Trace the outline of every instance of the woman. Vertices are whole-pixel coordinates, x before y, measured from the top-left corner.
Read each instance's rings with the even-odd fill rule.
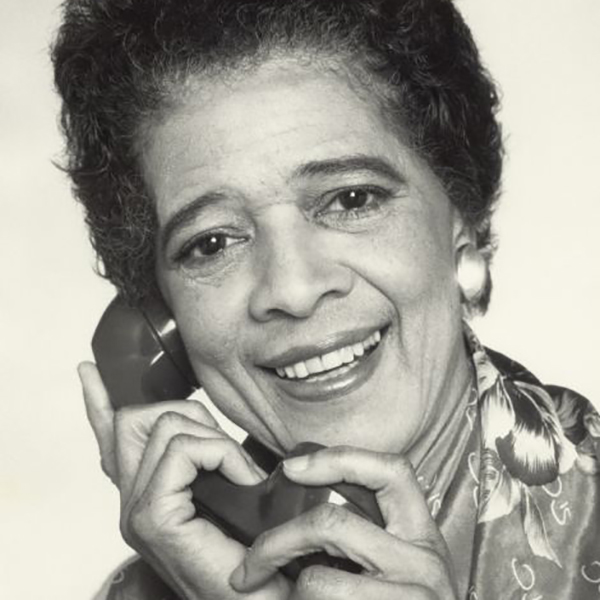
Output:
[[[485,311],[491,288],[488,266],[492,253],[490,219],[499,184],[502,158],[496,95],[464,23],[449,0],[315,1],[69,0],[53,55],[76,193],[83,203],[105,274],[132,304],[160,294],[174,315],[197,379],[224,414],[277,453],[285,456],[297,443],[311,439],[330,448],[283,462],[286,477],[309,486],[347,481],[374,491],[386,529],[327,504],[260,536],[250,551],[195,515],[189,489],[199,469],[216,470],[240,485],[259,483],[265,474],[197,402],[178,400],[114,412],[96,369],[88,363],[80,368],[89,416],[99,443],[104,467],[121,492],[123,535],[145,560],[129,567],[109,590],[110,598],[403,598],[596,597],[598,590],[598,446],[600,419],[586,400],[571,391],[542,384],[518,364],[483,348],[462,319],[473,311]],[[294,558],[321,549],[359,563],[361,574],[311,566],[293,583],[277,570]]]

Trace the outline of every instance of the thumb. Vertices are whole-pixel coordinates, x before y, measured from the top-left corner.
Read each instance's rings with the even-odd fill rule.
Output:
[[[95,364],[91,362],[83,362],[78,365],[78,372],[82,387],[87,417],[95,436],[99,448],[101,459],[101,465],[104,472],[116,486],[118,481],[118,475],[115,451],[114,418],[114,410],[110,402],[108,394]]]

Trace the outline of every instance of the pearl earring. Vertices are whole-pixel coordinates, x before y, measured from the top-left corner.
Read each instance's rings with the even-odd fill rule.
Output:
[[[459,254],[456,267],[457,271],[456,275],[458,283],[464,298],[467,302],[473,302],[484,292],[487,275],[487,265],[485,260],[481,253],[477,250],[473,244],[467,244],[459,250]]]

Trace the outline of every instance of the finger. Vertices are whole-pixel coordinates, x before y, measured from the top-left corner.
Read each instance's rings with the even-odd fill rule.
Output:
[[[241,485],[254,485],[261,482],[261,478],[253,471],[249,469],[246,459],[241,453],[239,444],[230,438],[222,439],[209,439],[183,434],[178,434],[169,441],[167,448],[156,469],[147,488],[147,494],[154,497],[159,497],[183,491],[190,486],[195,479],[199,470],[218,470],[228,479],[234,483]]]
[[[380,453],[357,448],[343,447],[333,447],[321,450],[313,454],[287,459],[283,462],[285,474],[294,481],[307,485],[329,485],[344,482],[361,485],[375,492],[378,504],[386,523],[386,530],[396,536],[406,541],[429,546],[444,554],[447,550],[445,543],[430,513],[410,461],[401,455]]]
[[[238,450],[245,461],[247,468],[243,473],[236,472],[236,479],[248,484],[254,484],[263,480],[265,476],[264,472],[257,466],[242,447],[221,430],[201,424],[184,415],[170,411],[160,414],[156,422],[148,444],[144,452],[137,474],[132,493],[133,498],[141,494],[146,487],[169,443],[172,438],[180,434],[185,434],[199,438],[229,440]]]
[[[132,435],[137,435],[140,439],[147,440],[159,416],[166,412],[174,412],[182,414],[200,423],[217,430],[223,431],[219,424],[209,411],[200,401],[192,399],[172,400],[140,405],[133,405],[124,407],[116,412],[117,418],[117,427],[126,430]]]
[[[221,439],[226,436],[222,431],[201,424],[184,415],[170,411],[162,413],[156,420],[148,443],[145,448],[135,479],[131,493],[131,498],[134,499],[144,491],[171,439],[178,434],[186,434],[204,438],[216,438]]]
[[[433,596],[430,590],[418,585],[409,584],[405,585],[392,583],[378,579],[363,576],[321,566],[315,566],[302,570],[291,595],[287,600],[347,600],[351,598],[361,599],[374,598],[381,600],[432,600]],[[438,597],[442,600],[447,600],[451,597]]]
[[[440,556],[431,549],[411,544],[399,539],[361,517],[333,504],[324,504],[280,526],[267,531],[260,535],[249,550],[240,566],[232,576],[231,585],[239,591],[248,591],[256,589],[270,579],[279,569],[297,557],[323,550],[331,556],[347,558],[361,566],[371,576],[402,583],[423,583],[431,580],[435,586],[442,590],[448,587],[448,571]]]
[[[165,401],[146,405],[128,406],[117,411],[114,417],[115,445],[116,459],[121,495],[125,500],[130,498],[139,467],[147,445],[157,421],[164,413],[173,412],[181,414],[192,420],[217,430],[222,431],[215,419],[201,402],[193,400],[180,400],[178,401]]]
[[[187,487],[184,492],[176,492],[172,495],[158,497],[148,494],[143,497],[129,519],[123,532],[125,538],[130,545],[137,550],[161,573],[166,574],[166,582],[170,579],[161,565],[170,565],[175,555],[178,561],[177,572],[191,582],[196,581],[199,585],[196,594],[203,588],[205,593],[201,598],[241,598],[229,586],[228,579],[233,569],[243,559],[246,549],[242,544],[230,538],[210,522],[196,517],[190,500],[191,490]],[[284,576],[277,576],[257,594],[243,598],[260,600],[288,598],[291,587],[289,581]]]
[[[83,362],[78,365],[78,373],[82,386],[87,418],[90,423],[100,451],[102,469],[116,485],[118,474],[115,453],[114,411],[96,365],[91,362]]]
[[[230,439],[212,439],[200,438],[186,434],[177,434],[170,441],[153,474],[145,491],[137,498],[132,498],[127,510],[122,512],[121,527],[125,539],[135,540],[137,536],[148,540],[154,537],[160,540],[164,530],[167,540],[168,534],[193,520],[198,521],[195,526],[202,529],[202,536],[208,523],[196,517],[190,487],[196,478],[199,470],[220,470],[229,479],[240,484],[257,482],[245,479],[240,473],[247,473],[246,460],[235,446],[236,442]]]

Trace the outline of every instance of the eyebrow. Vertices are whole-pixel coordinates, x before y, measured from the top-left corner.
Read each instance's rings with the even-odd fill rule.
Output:
[[[348,174],[361,171],[368,171],[384,177],[399,185],[405,184],[406,180],[394,166],[387,160],[381,157],[366,155],[353,155],[351,156],[307,162],[294,170],[290,179],[297,179]],[[159,232],[159,245],[163,254],[171,238],[176,231],[191,223],[204,208],[218,203],[228,198],[227,194],[215,190],[201,195],[184,206],[173,215]]]
[[[226,195],[220,192],[208,192],[196,198],[184,206],[173,215],[159,232],[159,245],[163,254],[171,238],[176,231],[184,227],[193,221],[196,217],[205,207],[216,204],[225,199]]]
[[[322,176],[346,174],[358,171],[369,171],[392,180],[398,184],[406,183],[406,180],[394,166],[387,160],[381,157],[366,155],[354,155],[352,156],[316,161],[312,161],[298,167],[293,173],[292,178],[296,178]]]

